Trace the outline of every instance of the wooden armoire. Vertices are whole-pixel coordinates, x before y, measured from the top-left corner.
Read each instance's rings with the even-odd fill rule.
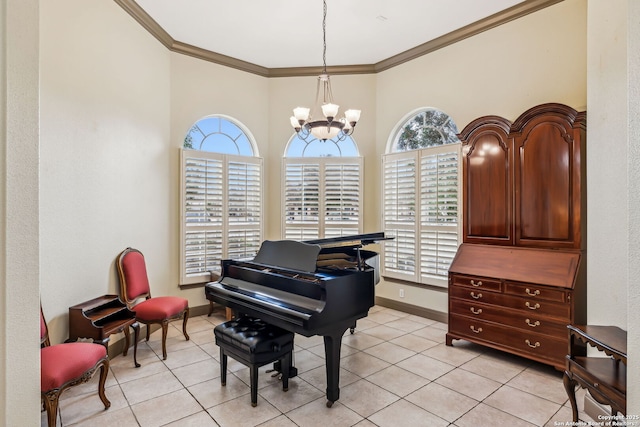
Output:
[[[513,122],[497,116],[484,116],[473,121],[458,134],[463,146],[463,240],[449,270],[449,320],[446,344],[451,346],[454,339],[463,339],[564,369],[568,345],[567,324],[586,324],[586,113],[561,104],[549,103],[530,108]]]

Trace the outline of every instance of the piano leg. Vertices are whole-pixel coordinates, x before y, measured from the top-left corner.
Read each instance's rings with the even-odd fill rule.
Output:
[[[325,351],[326,369],[327,387],[326,391],[327,401],[326,406],[331,407],[335,401],[339,400],[339,384],[341,343],[342,337],[347,328],[344,328],[333,334],[324,336]]]

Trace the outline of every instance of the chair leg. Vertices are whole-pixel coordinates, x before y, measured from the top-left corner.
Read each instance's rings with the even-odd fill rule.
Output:
[[[189,335],[187,333],[187,323],[189,316],[189,308],[187,307],[183,315],[183,333],[187,342],[190,338]]]
[[[109,369],[109,360],[105,359],[100,369],[101,369],[99,381],[99,385],[98,390],[99,396],[105,407],[105,410],[111,406],[111,403],[106,396],[105,391],[105,385]]]
[[[164,320],[161,324],[162,328],[162,344],[163,360],[167,360],[166,343],[167,334],[168,328],[168,320]]]
[[[257,365],[253,364],[250,368],[250,376],[251,398],[251,403],[252,407],[257,407],[257,399],[258,377],[258,369]]]
[[[150,324],[146,324],[146,341],[148,342],[150,338]]]
[[[221,380],[221,384],[222,386],[226,386],[227,373],[227,357],[222,348],[220,348],[220,358]]]
[[[141,366],[137,361],[137,346],[139,338],[140,326],[138,322],[136,322],[130,326],[134,329],[134,352],[133,356],[134,360],[134,366],[137,368]]]
[[[125,343],[123,353],[122,352],[123,357],[126,357],[128,352],[128,349],[130,345],[130,334],[129,327],[125,327],[123,331],[124,333],[125,339]]]
[[[59,392],[50,392],[42,396],[45,409],[47,413],[48,427],[55,427],[58,413],[58,408]]]

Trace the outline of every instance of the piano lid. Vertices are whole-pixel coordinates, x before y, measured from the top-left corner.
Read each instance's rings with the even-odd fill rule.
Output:
[[[319,259],[319,255],[322,249],[334,248],[334,252],[343,248],[354,248],[358,249],[363,246],[384,240],[394,239],[392,238],[386,238],[383,231],[376,233],[372,233],[331,238],[303,241],[285,240],[273,241],[267,240],[263,241],[260,248],[252,262],[261,265],[296,270],[302,272],[315,272]],[[331,261],[335,264],[335,259]]]
[[[303,241],[306,243],[319,245],[323,248],[328,247],[343,247],[341,246],[359,247],[385,240],[390,240],[394,237],[385,237],[385,232],[377,232],[375,233],[370,233],[355,235],[345,236],[334,238],[329,238]]]

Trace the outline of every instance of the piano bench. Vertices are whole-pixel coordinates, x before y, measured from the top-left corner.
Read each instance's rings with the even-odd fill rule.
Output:
[[[221,382],[222,386],[226,386],[227,356],[231,356],[232,358],[250,368],[251,398],[251,403],[254,408],[257,404],[257,394],[258,368],[270,363],[278,362],[282,374],[283,390],[287,392],[292,360],[294,333],[266,323],[259,319],[247,316],[243,316],[218,325],[214,328],[215,342],[220,348],[220,354]]]

